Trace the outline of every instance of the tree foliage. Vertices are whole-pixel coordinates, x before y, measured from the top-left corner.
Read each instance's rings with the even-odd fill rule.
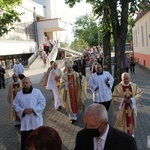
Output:
[[[5,34],[6,34],[13,29],[13,23],[17,21],[19,22],[20,20],[19,18],[20,14],[21,13],[19,13],[14,9],[16,6],[21,4],[22,2],[22,0],[0,0],[0,37],[4,35]]]
[[[108,35],[104,38],[108,40],[109,37],[111,37],[110,34],[111,33],[113,34],[115,51],[114,70],[115,85],[116,84],[119,82],[120,82],[120,78],[123,71],[124,62],[125,46],[127,36],[128,28],[128,18],[134,16],[135,14],[138,10],[140,7],[140,9],[145,7],[146,9],[147,4],[150,3],[149,0],[86,0],[86,2],[91,4],[95,15],[98,19],[100,19],[103,25],[103,34],[106,35]],[[69,4],[70,8],[74,6],[76,2],[80,2],[80,0],[65,0],[66,3]],[[105,48],[107,48],[106,52],[108,52],[107,44],[105,41]],[[103,49],[104,51],[104,57],[105,55],[105,49]]]
[[[70,48],[79,52],[83,52],[84,49],[89,47],[88,43],[83,40],[78,40],[76,39],[71,43]]]
[[[90,47],[97,46],[98,44],[98,37],[99,39],[98,35],[99,29],[98,29],[96,21],[92,15],[87,14],[82,16],[81,16],[77,18],[76,18],[74,29],[74,35],[75,39],[85,41]]]

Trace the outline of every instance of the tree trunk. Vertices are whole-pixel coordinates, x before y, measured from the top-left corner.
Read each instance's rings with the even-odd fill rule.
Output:
[[[111,49],[110,42],[110,38],[111,34],[110,27],[111,29],[109,22],[107,22],[109,21],[105,22],[104,26],[106,27],[103,29],[107,28],[107,30],[104,30],[103,37],[103,45],[104,59],[104,70],[108,71],[108,72],[112,73],[111,66],[111,51],[110,47]],[[107,16],[110,15],[109,12],[108,7],[105,7],[104,10],[104,16],[103,14],[104,19],[109,17]]]
[[[111,10],[111,16],[113,21],[112,22],[113,34],[115,45],[115,52],[114,69],[114,75],[115,81],[114,86],[118,84],[119,83],[121,79],[121,75],[123,72],[124,61],[125,47],[127,31],[127,29],[128,21],[127,23],[128,17],[128,1],[124,0],[122,0],[121,3],[121,17],[119,18],[117,10],[117,1],[111,1],[111,6],[110,4]]]
[[[111,73],[112,73],[111,66],[111,57],[110,42],[110,35],[111,35],[110,31],[106,31],[108,32],[104,34],[106,35],[103,36],[103,45],[104,59],[104,66],[103,64],[104,70],[105,70]]]

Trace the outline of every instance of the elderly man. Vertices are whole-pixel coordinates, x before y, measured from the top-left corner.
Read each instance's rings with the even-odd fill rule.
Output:
[[[76,140],[75,150],[137,150],[137,145],[136,147],[135,139],[131,136],[126,133],[116,129],[110,126],[108,122],[108,115],[106,110],[104,106],[100,104],[96,104],[94,103],[90,105],[89,105],[85,111],[84,117],[85,129],[83,129],[77,133]]]
[[[72,70],[73,62],[71,60],[67,60],[66,62],[65,60],[65,65],[66,71],[62,77],[61,82],[61,98],[63,103],[63,107],[65,108],[69,115],[69,118],[72,122],[73,124],[77,119],[77,117],[78,109],[82,109],[83,107],[84,101],[86,97],[86,78],[82,75],[78,75],[80,74]]]
[[[62,103],[61,100],[59,93],[60,84],[60,80],[62,75],[62,71],[58,68],[58,66],[56,62],[54,62],[53,65],[53,69],[50,71],[47,84],[46,87],[47,90],[52,90],[54,95],[54,107],[56,110],[61,108]]]
[[[21,120],[21,129],[20,127],[21,133],[21,150],[26,150],[26,139],[29,134],[35,129],[43,125],[43,119],[42,114],[44,109],[46,105],[46,101],[45,98],[39,89],[33,88],[31,84],[30,78],[26,77],[24,77],[22,81],[23,89],[18,92],[13,102],[13,106],[18,115]]]
[[[107,71],[103,71],[103,69],[101,65],[97,63],[95,66],[96,72],[91,75],[89,79],[89,85],[93,94],[93,102],[96,103],[103,104],[106,108],[108,112],[111,101],[112,98],[111,93],[112,95],[111,91],[114,81],[114,79],[111,74]]]
[[[20,79],[19,78],[18,74],[14,73],[12,76],[13,81],[9,86],[8,94],[7,99],[10,104],[10,121],[14,121],[14,126],[17,127],[15,126],[20,126],[20,119],[17,114],[14,110],[13,105],[13,101],[18,91],[20,91],[22,88],[22,83]]]
[[[132,135],[134,134],[134,130],[136,126],[137,103],[140,99],[142,95],[142,91],[141,90],[138,86],[137,84],[130,82],[130,77],[129,73],[125,73],[127,72],[123,73],[121,77],[122,81],[117,85],[115,87],[112,95],[113,99],[114,107],[114,114],[117,118],[117,120],[115,126],[117,128],[123,131],[124,131],[129,134]]]

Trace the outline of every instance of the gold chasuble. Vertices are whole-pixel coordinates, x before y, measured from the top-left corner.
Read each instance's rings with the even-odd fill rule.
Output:
[[[55,70],[52,70],[52,75],[56,83],[57,88],[59,89],[60,85],[60,81],[62,74],[62,72],[59,68],[58,70],[58,75],[55,75],[57,74],[53,71]]]
[[[83,75],[81,80],[81,78],[78,72],[73,71],[70,73],[65,73],[62,77],[61,83],[60,94],[62,100],[63,106],[66,110],[68,113],[75,114],[77,113],[79,109],[83,109],[84,100],[86,99],[86,94],[87,82],[85,77]],[[68,88],[67,84],[67,82],[70,86]]]
[[[44,79],[43,86],[46,86],[47,84],[49,74],[52,69],[52,67],[49,67],[47,71]]]
[[[12,83],[9,85],[8,96],[7,94],[7,99],[10,104],[10,121],[20,121],[20,119],[17,114],[14,110],[13,106],[12,108],[14,98],[15,98],[17,92],[22,89],[22,83],[20,79],[19,82],[16,84]]]
[[[141,97],[142,93],[141,89],[135,84],[131,82],[130,83],[128,86],[123,85],[121,81],[114,89],[112,96],[113,101],[114,105],[114,115],[117,116],[117,119],[114,127],[121,130],[126,132],[127,133],[133,136],[134,130],[136,127],[136,113],[137,115],[136,109],[134,109],[130,106],[133,104],[127,103],[122,103],[122,107],[119,111],[119,106],[121,103],[123,99],[127,99],[134,98],[136,102],[136,106],[134,107],[137,107],[137,103]]]
[[[21,88],[19,83],[17,84],[13,84],[13,97],[14,99],[17,93]],[[13,113],[12,111],[14,118],[14,120],[19,121],[20,121],[20,119],[16,112],[13,110]]]

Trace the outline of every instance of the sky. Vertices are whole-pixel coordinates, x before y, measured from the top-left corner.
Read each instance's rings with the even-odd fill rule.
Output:
[[[79,17],[86,14],[87,12],[88,14],[91,13],[92,9],[92,6],[89,4],[85,3],[85,0],[83,0],[79,3],[76,3],[73,8],[71,8],[67,5],[63,5],[65,6],[58,9],[63,12],[62,17],[62,19],[63,17],[66,22],[67,20],[68,26],[66,32],[67,33],[65,33],[61,36],[61,40],[64,40],[67,36],[67,39],[71,40],[69,42],[69,43],[73,40],[73,36],[72,29],[75,21],[77,17]],[[64,3],[64,0],[62,0],[62,3]]]
[[[70,8],[70,14],[68,14],[68,19],[69,17],[70,21],[74,22],[77,16],[78,17],[84,15],[87,13],[91,13],[92,9],[92,6],[90,4],[86,3],[84,2],[86,1],[81,1],[83,2],[78,3],[72,8]]]

